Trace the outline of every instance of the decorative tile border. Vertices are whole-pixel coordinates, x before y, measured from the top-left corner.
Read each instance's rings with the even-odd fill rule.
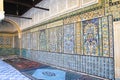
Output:
[[[109,0],[109,6],[114,6],[120,4],[120,1],[118,0],[119,1],[114,1],[113,3],[113,0]]]

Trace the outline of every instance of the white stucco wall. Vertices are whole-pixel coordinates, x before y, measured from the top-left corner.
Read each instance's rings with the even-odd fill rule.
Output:
[[[22,29],[24,29],[32,26],[45,21],[55,17],[57,17],[61,15],[75,10],[80,8],[85,7],[85,2],[87,6],[92,5],[90,4],[94,4],[98,2],[98,0],[88,0],[90,1],[86,0],[43,0],[43,1],[37,4],[37,6],[38,6],[50,9],[49,11],[42,10],[34,8],[32,8],[27,12],[23,15],[21,16],[27,17],[31,17],[32,19],[33,20],[22,19],[18,18],[6,17],[9,18],[17,22],[21,28]],[[87,4],[88,2],[89,4],[89,5]],[[84,4],[81,4],[82,3]]]
[[[114,22],[114,51],[115,55],[114,53],[115,57],[115,73],[116,75],[115,74],[116,78],[119,78],[120,80],[120,48],[119,50],[120,46],[120,21],[117,22]]]

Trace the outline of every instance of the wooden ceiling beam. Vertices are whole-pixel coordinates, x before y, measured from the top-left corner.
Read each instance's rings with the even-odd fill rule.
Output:
[[[49,9],[37,6],[33,5],[31,5],[24,3],[13,1],[8,0],[4,0],[5,2],[14,4],[19,5],[20,5],[31,8],[33,7],[34,8],[40,9],[44,10],[49,11]]]

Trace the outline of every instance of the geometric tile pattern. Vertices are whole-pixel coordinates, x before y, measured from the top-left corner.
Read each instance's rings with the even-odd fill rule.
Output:
[[[49,28],[48,31],[48,39],[47,37],[48,41],[48,51],[53,52],[62,52],[63,50],[63,46],[62,48],[63,44],[63,27],[61,26],[57,26],[59,27]]]
[[[0,37],[0,47],[2,47],[3,43],[4,39],[3,41],[3,37]]]
[[[49,32],[48,37],[48,51],[53,52],[57,52],[57,33],[56,28],[52,28],[48,29],[48,34]]]
[[[22,36],[22,45],[21,43],[22,47],[22,48],[26,49],[26,40],[27,42],[26,37],[26,33],[23,33]]]
[[[46,33],[45,28],[44,30],[40,30],[39,35],[39,50],[43,50],[43,51],[47,50],[47,44]]]
[[[74,24],[68,24],[70,25],[65,25],[64,28],[64,47],[63,45],[64,49],[64,53],[74,53]]]
[[[110,48],[109,43],[109,32],[108,28],[109,30],[108,20],[107,16],[102,18],[102,22],[101,33],[102,33],[101,36],[103,40],[102,41],[102,49],[103,53],[102,51],[103,55],[104,56],[109,56],[110,52],[109,54],[109,46]]]
[[[31,39],[32,39],[36,39],[34,38],[35,37],[31,38],[31,33],[27,33],[26,36],[27,40],[26,38],[27,43],[26,41],[27,45],[26,45],[28,50],[29,49],[33,46],[29,45],[31,44]],[[34,44],[36,45],[35,42]],[[33,47],[35,47],[34,45]],[[36,41],[37,40],[35,40],[35,41]]]
[[[62,54],[49,52],[39,51],[36,52],[36,51],[31,50],[31,53],[27,53],[28,51],[27,49],[24,54],[27,54],[25,55],[29,54],[29,57],[25,57],[24,55],[25,58],[30,59],[34,61],[38,61],[40,62],[47,63],[52,66],[55,66],[64,68],[68,70],[71,70],[79,72],[84,73],[91,75],[97,76],[107,79],[114,80],[114,59],[109,57],[105,57],[91,56],[85,55],[87,56],[72,54]]]
[[[33,33],[29,33],[27,34],[28,40],[27,39],[29,46],[32,48],[30,49],[38,50],[38,43],[37,45],[38,41],[38,32],[31,32]],[[31,46],[30,44],[29,40],[30,41],[31,39]]]
[[[56,34],[57,38],[57,52],[62,52],[63,50],[63,28],[64,27],[60,26],[59,27],[58,26],[56,30],[57,32]]]
[[[113,23],[112,25],[113,21],[113,17],[112,16],[108,16],[108,18],[109,24],[108,22],[109,28],[109,40],[110,52],[110,57],[114,57],[113,54],[114,56],[113,51],[114,53],[113,45],[114,47],[114,42],[113,41],[114,37],[113,34],[114,36],[113,31]]]
[[[11,48],[13,43],[11,42],[13,42],[12,39],[14,37],[9,37],[5,36],[7,37],[0,36],[0,47],[3,48]]]
[[[15,48],[19,48],[20,47],[19,43],[19,39],[18,36],[15,36],[14,39],[14,46]]]
[[[0,48],[0,56],[7,56],[15,54],[17,54],[17,51],[19,50],[12,48],[10,48],[6,47],[8,48],[3,47],[5,48]]]

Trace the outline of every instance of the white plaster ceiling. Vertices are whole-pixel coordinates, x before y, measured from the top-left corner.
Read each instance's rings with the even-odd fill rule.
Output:
[[[10,23],[5,21],[1,21],[0,24],[0,32],[11,32],[11,33],[16,31],[16,28]]]

